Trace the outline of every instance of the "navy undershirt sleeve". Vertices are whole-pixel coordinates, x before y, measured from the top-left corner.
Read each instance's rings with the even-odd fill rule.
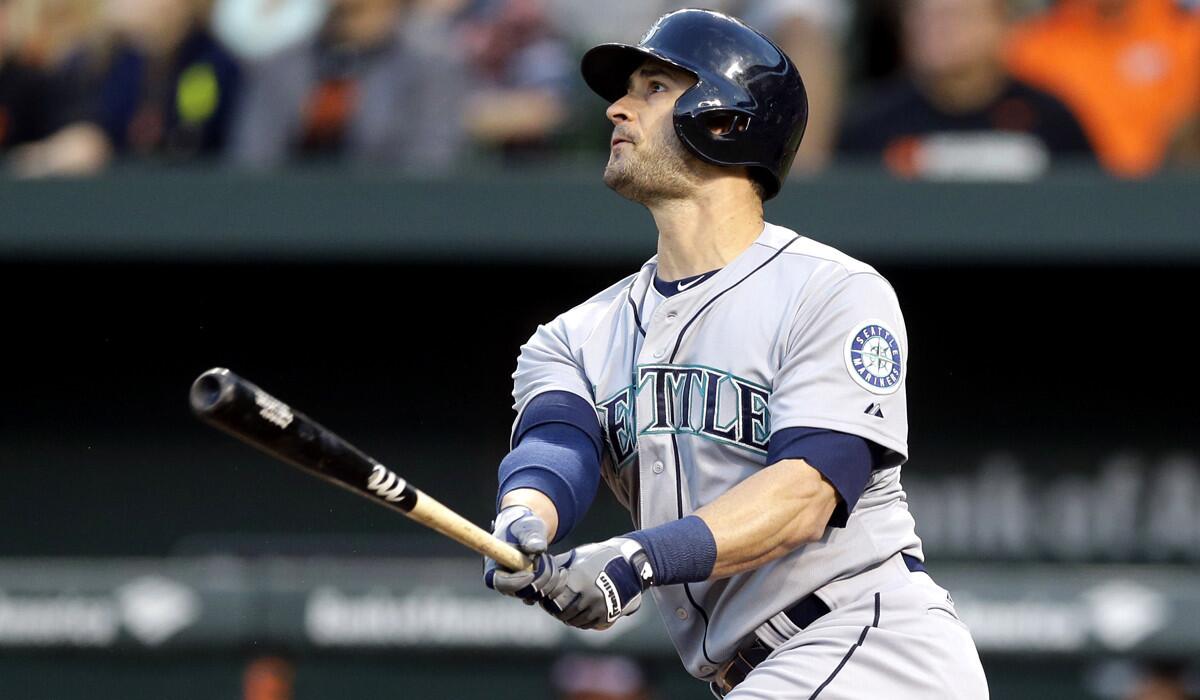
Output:
[[[822,474],[833,486],[840,497],[840,501],[831,516],[828,525],[832,527],[845,527],[849,516],[865,489],[879,449],[865,439],[858,436],[829,430],[798,427],[781,429],[772,435],[769,442],[767,464],[773,464],[785,459],[802,459]]]
[[[594,409],[585,399],[566,391],[551,391],[537,396],[527,405],[513,434],[512,449],[500,464],[497,508],[506,493],[519,488],[532,488],[545,494],[555,505],[559,520],[558,529],[551,539],[556,543],[568,534],[591,505],[599,483],[602,439],[599,422]]]

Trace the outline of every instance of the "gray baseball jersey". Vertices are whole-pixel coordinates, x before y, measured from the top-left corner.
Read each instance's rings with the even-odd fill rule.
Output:
[[[795,628],[780,612],[814,591],[834,604],[861,593],[858,586],[839,587],[853,575],[903,552],[924,559],[900,482],[900,465],[907,457],[906,372],[909,354],[904,323],[893,288],[873,268],[829,247],[769,223],[754,244],[715,275],[666,299],[652,287],[657,267],[653,258],[636,273],[541,327],[522,349],[514,376],[517,417],[533,396],[560,389],[587,399],[596,409],[608,449],[601,469],[606,482],[632,514],[636,527],[650,527],[687,516],[764,467],[771,433],[789,427],[828,429],[861,436],[885,449],[885,465],[875,470],[844,528],[829,528],[825,537],[751,571],[718,581],[658,587],[651,589],[682,661],[692,675],[708,679],[755,632],[773,646],[781,645]]]

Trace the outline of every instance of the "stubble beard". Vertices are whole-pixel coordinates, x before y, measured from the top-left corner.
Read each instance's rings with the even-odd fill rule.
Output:
[[[604,172],[603,180],[608,187],[627,199],[649,206],[666,201],[684,199],[694,193],[698,179],[696,175],[697,160],[678,139],[672,129],[665,138],[661,134],[625,148],[623,153],[612,153]]]

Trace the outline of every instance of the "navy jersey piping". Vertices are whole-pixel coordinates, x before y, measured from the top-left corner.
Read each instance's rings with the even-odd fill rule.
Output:
[[[701,616],[704,626],[704,632],[702,636],[702,653],[706,660],[713,664],[718,664],[709,655],[707,649],[707,633],[709,625],[709,618],[706,611],[695,599],[688,584],[684,582],[683,587],[686,597],[691,605]],[[676,435],[672,433],[671,437],[675,470],[677,497],[677,504],[678,518],[683,519],[682,485],[681,480],[681,465]]]
[[[800,239],[799,234],[785,244],[769,258],[736,282],[718,293],[693,314],[680,330],[676,343],[668,360],[669,363],[674,363],[683,339],[691,325],[714,303],[725,294],[768,265],[786,251],[788,247]],[[718,663],[709,656],[707,649],[707,634],[709,627],[709,617],[706,610],[696,601],[690,589],[690,585],[685,583],[683,587],[685,595],[692,606],[701,616],[704,626],[702,638],[702,652],[706,660],[713,664]],[[671,437],[675,467],[678,518],[683,519],[682,482],[682,472],[676,434],[672,433]]]
[[[680,331],[675,345],[669,358],[668,362],[673,363],[681,346],[683,340],[691,325],[711,306],[725,294],[735,288],[783,254],[787,248],[800,239],[799,234],[785,244],[768,259],[738,281],[718,293],[693,314],[691,318],[684,325]]]
[[[646,332],[642,324],[636,303],[632,300],[632,292],[634,284],[632,282],[627,291],[627,300],[632,310],[636,327],[643,337],[646,337]]]
[[[856,649],[863,646],[870,628],[878,628],[879,624],[881,604],[880,593],[876,592],[874,595],[874,618],[872,624],[864,627],[857,642],[853,644],[837,666],[826,680],[814,691],[808,700],[815,700],[822,691],[829,685],[848,662]]]

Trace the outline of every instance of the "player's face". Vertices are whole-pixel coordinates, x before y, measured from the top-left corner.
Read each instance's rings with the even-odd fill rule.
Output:
[[[661,62],[648,60],[633,73],[629,80],[627,94],[608,107],[606,115],[614,125],[610,155],[604,174],[604,183],[624,197],[647,205],[662,201],[685,198],[694,192],[699,179],[699,162],[684,146],[676,136],[673,125],[673,109],[678,97],[696,82],[693,77]]]

